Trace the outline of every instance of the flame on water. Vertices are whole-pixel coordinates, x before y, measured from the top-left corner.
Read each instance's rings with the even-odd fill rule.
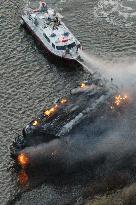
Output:
[[[58,105],[56,103],[53,107],[48,110],[44,111],[44,115],[49,117],[50,116],[56,112],[58,108]]]
[[[18,164],[22,166],[20,167],[25,167],[29,164],[29,160],[28,156],[24,153],[20,153],[17,158]]]
[[[21,170],[18,175],[18,181],[20,185],[24,186],[28,183],[29,179],[28,175],[25,170]]]

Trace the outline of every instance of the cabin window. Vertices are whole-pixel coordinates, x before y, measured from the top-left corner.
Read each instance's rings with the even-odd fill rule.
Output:
[[[59,50],[66,50],[65,47],[66,46],[56,46],[56,49]]]
[[[56,46],[57,50],[66,50],[66,48],[71,49],[76,46],[76,43],[74,42],[70,44],[65,46]]]
[[[74,42],[68,45],[69,50],[70,49],[76,46],[76,43]]]
[[[64,32],[64,34],[63,35],[67,37],[69,36],[69,32]]]
[[[53,33],[52,32],[51,37],[55,37],[56,35],[57,34]]]
[[[50,44],[50,40],[44,32],[43,35]]]
[[[55,50],[55,46],[52,42],[52,46]]]

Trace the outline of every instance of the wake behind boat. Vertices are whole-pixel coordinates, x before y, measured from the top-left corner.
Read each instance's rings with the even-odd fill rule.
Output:
[[[63,16],[55,11],[54,9],[48,8],[47,4],[44,1],[40,2],[40,6],[39,9],[33,10],[29,7],[25,8],[21,17],[21,24],[26,26],[29,30],[48,52],[50,54],[54,57],[56,57],[67,62],[70,61],[76,61],[78,62],[80,58],[79,51],[81,48],[80,42],[79,42],[65,25],[62,21]]]

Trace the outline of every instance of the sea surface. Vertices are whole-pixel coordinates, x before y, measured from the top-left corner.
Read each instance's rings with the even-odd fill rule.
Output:
[[[20,0],[15,1],[11,0],[0,0],[0,204],[35,205],[54,205],[83,204],[89,197],[89,191],[85,194],[85,190],[93,186],[85,178],[85,173],[76,175],[70,180],[64,179],[64,184],[60,175],[57,179],[52,179],[50,183],[45,179],[39,184],[32,187],[22,187],[18,184],[16,174],[12,168],[13,163],[10,157],[9,147],[16,135],[21,133],[22,128],[45,107],[49,107],[56,98],[67,95],[71,89],[75,87],[84,80],[88,79],[90,74],[82,68],[73,68],[67,69],[61,65],[55,65],[53,62],[49,61],[37,45],[32,36],[20,27],[20,15],[27,2]],[[130,0],[55,0],[48,0],[47,3],[64,15],[64,21],[66,24],[79,40],[82,44],[86,59],[89,63],[89,66],[94,69],[97,67],[101,73],[106,73],[107,78],[114,76],[116,83],[120,86],[124,86],[128,88],[132,91],[135,85],[136,67],[136,0]],[[121,128],[126,130],[130,137],[132,132],[133,138],[135,135],[135,119],[136,113],[134,105],[126,115],[125,121]],[[31,6],[36,8],[38,1],[31,0]],[[116,134],[119,128],[116,124]],[[99,127],[99,122],[94,126]]]

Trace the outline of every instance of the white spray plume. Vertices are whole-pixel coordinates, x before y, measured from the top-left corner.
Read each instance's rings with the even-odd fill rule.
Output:
[[[104,60],[93,55],[90,55],[88,54],[84,51],[80,51],[80,55],[83,60],[88,68],[88,71],[99,72],[104,78],[111,80],[109,79],[113,78],[115,84],[122,86],[122,84],[125,88],[133,86],[136,84],[136,60],[131,59],[127,58],[126,60],[118,60],[120,61],[116,63],[111,61],[104,61]]]

